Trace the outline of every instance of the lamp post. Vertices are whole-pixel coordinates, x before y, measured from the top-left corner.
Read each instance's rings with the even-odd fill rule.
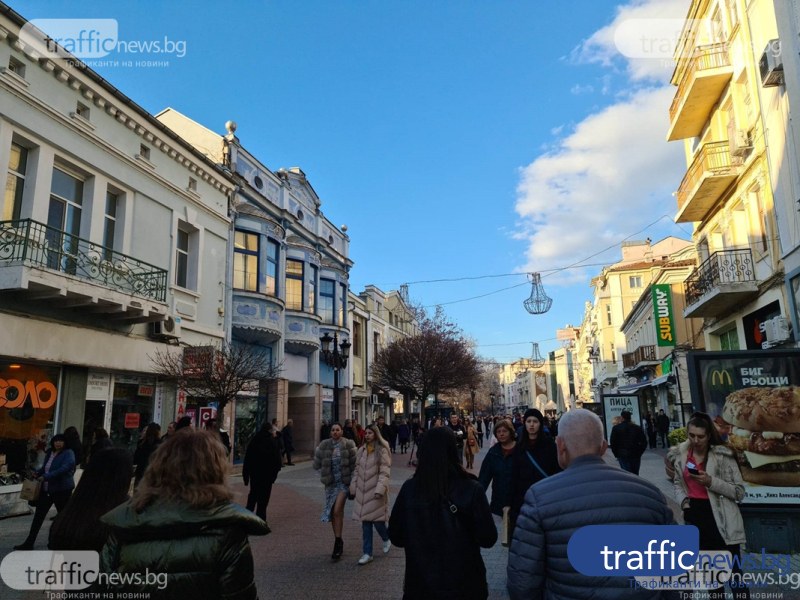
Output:
[[[473,388],[471,388],[471,395],[472,409],[472,413],[473,423],[476,419],[475,400],[476,390]]]
[[[495,397],[496,399],[495,393],[490,393],[489,395],[491,406],[491,412],[493,418],[494,416],[494,407]]]
[[[333,423],[339,422],[339,371],[346,368],[351,345],[349,341],[345,340],[340,343],[338,341],[338,335],[335,331],[333,338],[327,332],[320,339],[322,345],[321,349],[323,361],[334,370],[334,382]],[[333,343],[331,350],[331,342]]]

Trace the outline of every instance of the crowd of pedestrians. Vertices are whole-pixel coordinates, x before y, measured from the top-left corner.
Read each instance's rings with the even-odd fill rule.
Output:
[[[325,425],[326,435],[313,452],[313,464],[324,487],[322,521],[330,523],[334,539],[331,559],[340,560],[344,553],[343,527],[346,501],[352,500],[352,518],[362,524],[360,567],[375,562],[374,536],[377,531],[384,555],[395,545],[405,553],[404,598],[457,598],[485,600],[488,594],[486,571],[480,551],[498,542],[508,547],[507,585],[511,598],[666,598],[657,590],[632,590],[626,577],[579,575],[567,557],[567,543],[576,529],[593,524],[665,525],[676,522],[661,491],[638,476],[640,458],[659,432],[659,416],[644,415],[641,428],[626,410],[610,433],[610,445],[621,467],[610,466],[602,458],[608,448],[600,418],[586,409],[571,410],[556,421],[531,408],[521,415],[471,419],[454,413],[427,421],[377,419],[366,427],[353,420]],[[86,458],[75,427],[53,437],[42,465],[34,474],[42,485],[28,536],[15,550],[32,550],[50,507],[58,509],[47,543],[52,550],[94,550],[101,553],[101,568],[108,572],[142,572],[148,569],[167,574],[170,598],[257,598],[248,536],[270,534],[267,515],[272,489],[283,466],[293,465],[294,439],[291,419],[281,428],[276,418],[253,436],[244,453],[242,480],[249,489],[245,508],[235,503],[229,483],[230,438],[212,418],[204,432],[182,419],[169,425],[163,438],[159,424],[146,425],[135,453],[113,447],[106,431],[96,430]],[[745,493],[735,455],[722,443],[710,417],[698,412],[689,420],[687,441],[670,449],[664,463],[686,523],[699,527],[701,550],[727,550],[737,557],[746,535],[738,505]],[[393,454],[414,454],[415,474],[404,483],[392,506],[389,491]],[[78,464],[86,465],[76,488],[74,473]],[[475,456],[484,452],[479,474],[474,474]],[[737,599],[749,598],[747,588],[733,590]],[[146,588],[132,584],[127,592],[146,592]],[[493,515],[501,519],[500,535]]]

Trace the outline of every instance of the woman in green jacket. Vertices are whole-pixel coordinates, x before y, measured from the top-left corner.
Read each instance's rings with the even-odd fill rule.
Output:
[[[265,522],[245,508],[231,502],[232,494],[227,485],[228,465],[226,450],[218,438],[209,432],[187,428],[171,436],[152,454],[149,466],[131,500],[106,514],[101,520],[110,528],[109,538],[101,554],[100,565],[102,573],[126,573],[128,584],[100,587],[104,592],[148,594],[149,599],[236,600],[256,600],[258,596],[253,576],[253,560],[247,536],[267,534]],[[143,581],[146,571],[151,575],[151,581]],[[130,574],[142,575],[141,582]]]

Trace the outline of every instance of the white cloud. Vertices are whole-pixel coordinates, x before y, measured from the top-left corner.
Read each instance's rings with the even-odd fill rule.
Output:
[[[667,143],[668,110],[676,89],[667,83],[673,67],[659,60],[636,59],[619,53],[615,36],[619,30],[631,31],[630,19],[673,19],[686,17],[689,0],[633,0],[618,8],[613,21],[593,34],[573,51],[573,60],[622,71],[626,76],[623,91],[613,89],[620,81],[607,72],[595,76],[602,84],[602,92],[618,100],[568,129],[554,128],[556,140],[530,164],[522,169],[517,191],[516,211],[521,218],[515,237],[527,242],[526,261],[518,270],[529,272],[559,268],[584,259],[610,246],[614,249],[587,262],[613,262],[619,259],[619,244],[622,239],[640,230],[664,214],[673,215],[677,208],[672,192],[678,187],[685,168],[681,144]],[[583,283],[599,270],[595,268],[566,271],[547,280],[551,283]],[[588,84],[577,84],[572,91],[584,89]]]
[[[516,210],[523,220],[517,236],[528,241],[527,259],[522,271],[541,271],[575,262],[619,241],[664,214],[673,214],[677,208],[671,193],[677,188],[684,169],[681,146],[665,142],[669,106],[675,90],[670,86],[642,89],[580,122],[555,148],[540,156],[521,171]],[[586,280],[586,274],[575,271],[558,278],[561,282]]]
[[[575,84],[570,90],[571,93],[575,95],[589,94],[594,92],[594,86],[590,84]]]
[[[680,25],[687,14],[689,4],[688,0],[635,0],[629,4],[618,7],[615,19],[608,25],[597,31],[573,50],[570,58],[579,63],[595,63],[607,67],[615,66],[621,60],[626,62],[626,73],[632,81],[664,81],[668,79],[674,67],[671,57],[674,45],[680,32]],[[633,54],[644,58],[629,58]]]

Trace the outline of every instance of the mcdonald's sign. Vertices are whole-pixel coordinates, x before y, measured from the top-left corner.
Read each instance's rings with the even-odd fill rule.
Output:
[[[732,388],[733,384],[732,377],[729,371],[725,369],[716,369],[711,372],[711,387],[727,387]]]

